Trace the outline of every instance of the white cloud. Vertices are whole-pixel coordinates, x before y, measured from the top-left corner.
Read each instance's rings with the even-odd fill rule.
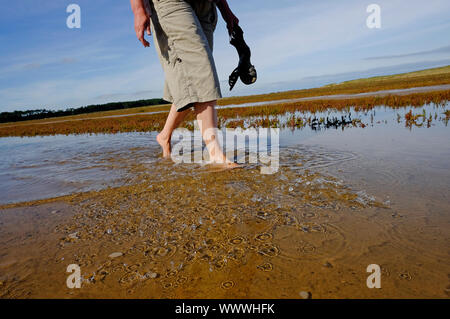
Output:
[[[10,101],[8,109],[2,111],[10,111],[17,109],[42,107],[51,108],[59,108],[75,107],[89,104],[104,103],[115,101],[116,98],[122,98],[122,100],[131,100],[144,98],[148,98],[148,93],[154,91],[157,98],[161,94],[155,93],[162,90],[162,81],[163,75],[160,67],[157,63],[147,64],[143,63],[141,67],[133,69],[128,72],[114,75],[99,75],[82,80],[70,79],[72,78],[36,82],[22,86],[6,88],[0,90],[0,95],[3,100]]]
[[[389,0],[374,1],[382,7],[382,30],[368,29],[366,25],[367,12],[366,8],[371,2],[353,1],[290,1],[288,6],[268,9],[255,3],[254,10],[239,15],[247,39],[252,49],[254,62],[261,77],[254,87],[259,87],[278,80],[293,80],[310,76],[359,70],[381,66],[380,61],[366,61],[362,58],[355,61],[351,48],[369,46],[380,39],[391,39],[374,48],[375,54],[382,54],[386,44],[396,47],[395,37],[403,37],[405,32],[426,35],[427,30],[417,30],[417,22],[426,19],[433,23],[433,18],[443,13],[450,13],[450,2],[442,0],[419,1]],[[228,74],[237,61],[230,58],[231,49],[220,43],[215,55],[220,74]],[[433,26],[427,31],[431,33],[439,26]],[[346,56],[342,56],[342,51],[348,47]],[[322,60],[318,61],[314,56],[320,54]],[[414,59],[405,59],[405,63],[414,62]],[[383,62],[386,67],[396,63]],[[341,56],[336,56],[336,50],[341,50]],[[222,34],[222,38],[219,43],[226,42]],[[335,63],[330,64],[329,59]]]
[[[258,82],[249,89],[250,94],[279,81],[293,81],[310,76],[348,72],[384,66],[394,65],[395,61],[368,61],[361,57],[355,60],[352,50],[373,49],[371,56],[384,55],[384,49],[389,46],[393,47],[406,36],[413,38],[419,35],[423,38],[445,29],[442,19],[434,24],[435,18],[450,13],[450,0],[381,0],[364,2],[359,0],[339,1],[280,1],[276,3],[257,0],[246,0],[246,2],[230,1],[231,7],[235,8],[253,52],[253,61],[260,75]],[[111,99],[130,99],[148,97],[149,92],[155,92],[155,97],[161,95],[164,77],[153,47],[147,51],[134,51],[116,44],[118,39],[122,41],[124,36],[133,37],[130,28],[122,28],[100,35],[94,32],[87,38],[77,43],[69,41],[13,55],[5,62],[0,64],[0,80],[23,71],[24,67],[37,68],[45,72],[47,66],[72,62],[79,68],[71,68],[70,73],[58,78],[46,80],[38,79],[31,83],[0,88],[0,100],[12,109],[24,106],[50,106],[65,107],[107,102]],[[228,37],[222,20],[216,33],[214,54],[220,77],[226,92],[228,75],[237,66],[238,58],[235,49],[228,44]],[[380,4],[382,11],[382,29],[376,31],[368,29],[365,24],[367,16],[366,7],[373,2]],[[415,51],[402,50],[401,45],[397,54],[405,54],[447,45],[446,42],[431,48],[417,43]],[[232,93],[239,94],[246,93],[248,88],[239,84]],[[429,21],[425,29],[416,29],[419,21]],[[403,63],[414,63],[416,57],[408,57]],[[85,67],[88,61],[92,67]],[[103,63],[109,58],[110,63]],[[245,6],[245,12],[240,11]]]

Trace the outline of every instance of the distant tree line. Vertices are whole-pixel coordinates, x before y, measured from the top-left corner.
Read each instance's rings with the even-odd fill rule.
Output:
[[[162,99],[157,98],[153,99],[142,100],[134,101],[106,103],[108,104],[91,105],[77,108],[69,108],[65,110],[53,110],[41,109],[21,111],[5,112],[0,113],[0,123],[23,121],[28,120],[41,119],[53,117],[57,117],[90,113],[102,111],[106,111],[139,107],[169,103]]]

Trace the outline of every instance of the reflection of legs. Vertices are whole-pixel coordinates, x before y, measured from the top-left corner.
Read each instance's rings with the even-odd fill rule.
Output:
[[[199,103],[195,103],[194,110],[196,114],[199,127],[204,141],[208,150],[211,163],[223,164],[229,167],[237,167],[238,165],[228,160],[223,152],[217,139],[217,112],[215,108],[216,104],[216,101],[209,101],[211,102]]]
[[[163,129],[157,136],[157,141],[161,146],[163,150],[163,157],[171,157],[171,137],[173,132],[183,120],[188,113],[189,109],[181,112],[177,112],[177,107],[172,104],[170,111]]]

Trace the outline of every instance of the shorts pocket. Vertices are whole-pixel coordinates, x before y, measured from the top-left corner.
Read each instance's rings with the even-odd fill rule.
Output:
[[[170,67],[175,68],[177,64],[178,64],[182,63],[182,59],[179,56],[175,48],[175,45],[173,41],[170,41],[168,51],[168,55]]]
[[[181,10],[186,8],[186,2],[183,0],[153,0],[154,6],[159,19],[162,19],[167,16],[177,11],[177,10]]]

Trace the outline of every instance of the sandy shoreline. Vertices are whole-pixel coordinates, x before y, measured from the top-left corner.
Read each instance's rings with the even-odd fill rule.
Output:
[[[0,292],[3,298],[298,298],[301,291],[311,292],[313,298],[448,298],[447,257],[441,248],[445,245],[447,216],[441,216],[440,221],[426,222],[427,217],[396,210],[376,201],[361,202],[352,190],[330,176],[314,173],[294,173],[286,170],[276,177],[255,179],[255,170],[248,169],[241,171],[187,176],[168,181],[129,186],[89,193],[72,200],[70,204],[59,201],[26,207],[0,210],[2,260],[0,266],[1,281]],[[367,274],[365,268],[375,261],[380,262],[383,273],[383,290],[365,288]],[[67,266],[73,263],[80,265],[84,279],[82,289],[68,289],[65,284]],[[298,184],[293,191],[279,188],[280,178],[286,182],[301,178],[311,184]],[[201,200],[206,184],[210,187],[214,201],[208,203]],[[118,252],[121,256],[111,259],[110,254]],[[266,198],[254,198],[258,194],[267,194]],[[439,227],[442,237],[435,238]],[[309,194],[306,198],[297,194]],[[187,197],[185,187],[190,189]]]
[[[351,125],[327,129],[287,128],[281,131],[280,169],[273,175],[262,175],[258,164],[245,164],[239,170],[219,171],[197,164],[175,164],[159,157],[159,149],[151,135],[64,136],[32,139],[9,139],[2,145],[9,158],[3,162],[4,203],[23,200],[17,203],[0,205],[0,298],[301,298],[306,295],[315,298],[450,298],[450,292],[450,227],[448,120],[448,104],[431,104],[421,107],[358,109],[351,112],[364,120],[365,126]],[[382,289],[369,289],[366,284],[367,268],[371,263],[381,266]],[[79,265],[83,283],[81,289],[69,289],[66,284],[68,265]],[[408,123],[405,114],[420,118],[418,122]],[[98,190],[77,192],[77,185]],[[64,187],[70,195],[55,197]],[[28,202],[24,199],[54,197]],[[242,158],[242,151],[235,156]]]

